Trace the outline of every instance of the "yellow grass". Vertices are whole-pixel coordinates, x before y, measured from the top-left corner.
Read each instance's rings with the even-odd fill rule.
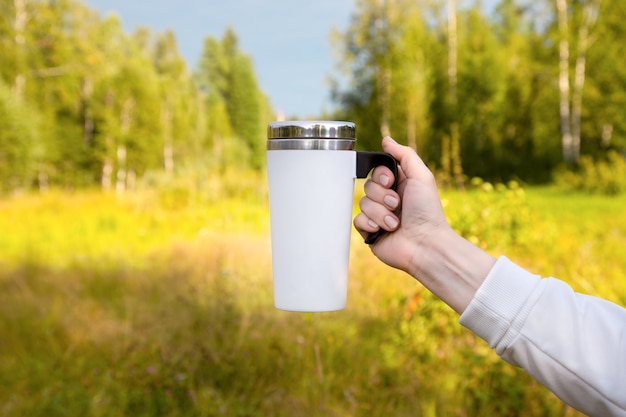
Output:
[[[458,325],[456,316],[412,279],[379,263],[355,232],[352,237],[348,309],[338,313],[300,314],[274,310],[272,302],[269,215],[261,178],[252,193],[223,192],[206,196],[183,193],[182,203],[168,192],[152,190],[121,196],[90,192],[16,196],[0,202],[0,416],[70,415],[99,416],[253,416],[381,416],[576,415],[525,374],[498,360],[485,344]],[[579,289],[625,303],[626,287],[624,283],[626,230],[625,199],[560,194],[554,189],[480,188],[467,193],[443,193],[446,211],[456,229],[495,254],[504,253],[535,272],[563,277]]]

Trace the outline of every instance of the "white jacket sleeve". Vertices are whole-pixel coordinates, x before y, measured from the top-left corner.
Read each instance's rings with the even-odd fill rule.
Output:
[[[576,293],[565,282],[552,278],[543,279],[526,271],[505,258],[500,257],[460,318],[460,323],[487,341],[504,360],[525,370],[569,405],[591,416],[626,416],[626,309],[602,299]]]

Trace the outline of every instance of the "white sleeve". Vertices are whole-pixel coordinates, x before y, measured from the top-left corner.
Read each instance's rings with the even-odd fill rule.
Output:
[[[504,360],[522,368],[571,406],[591,416],[626,416],[626,313],[626,309],[602,299],[576,293],[565,282],[552,278],[543,279],[526,271],[502,256],[497,261],[469,305],[460,318],[460,323],[487,341]]]

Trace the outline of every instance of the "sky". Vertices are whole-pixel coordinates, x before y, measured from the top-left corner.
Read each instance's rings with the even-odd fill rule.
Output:
[[[186,59],[190,69],[194,70],[201,55],[204,39],[209,36],[221,39],[227,27],[232,27],[238,37],[241,50],[252,58],[260,87],[270,99],[273,109],[290,117],[296,116],[305,117],[320,115],[323,110],[330,111],[333,107],[330,97],[329,77],[340,77],[336,68],[337,60],[329,39],[332,27],[344,32],[348,26],[355,0],[121,0],[84,0],[88,7],[99,12],[104,16],[113,13],[118,15],[127,31],[131,34],[137,26],[150,27],[155,32],[162,32],[169,29],[175,33],[180,53]]]

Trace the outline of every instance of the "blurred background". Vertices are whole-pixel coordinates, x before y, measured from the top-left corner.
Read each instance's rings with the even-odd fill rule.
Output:
[[[296,314],[273,310],[265,154],[266,123],[279,119],[330,119],[356,121],[359,150],[378,150],[383,134],[415,148],[436,174],[448,220],[459,233],[495,255],[504,254],[536,273],[564,278],[577,290],[626,304],[626,210],[626,26],[626,7],[618,0],[465,1],[447,0],[373,0],[302,2],[130,2],[95,0],[0,0],[0,416],[257,416],[377,416],[578,415],[524,373],[500,361],[483,342],[458,325],[456,315],[409,278],[380,264],[353,231],[348,309],[336,313]],[[355,210],[362,191],[357,180]]]

